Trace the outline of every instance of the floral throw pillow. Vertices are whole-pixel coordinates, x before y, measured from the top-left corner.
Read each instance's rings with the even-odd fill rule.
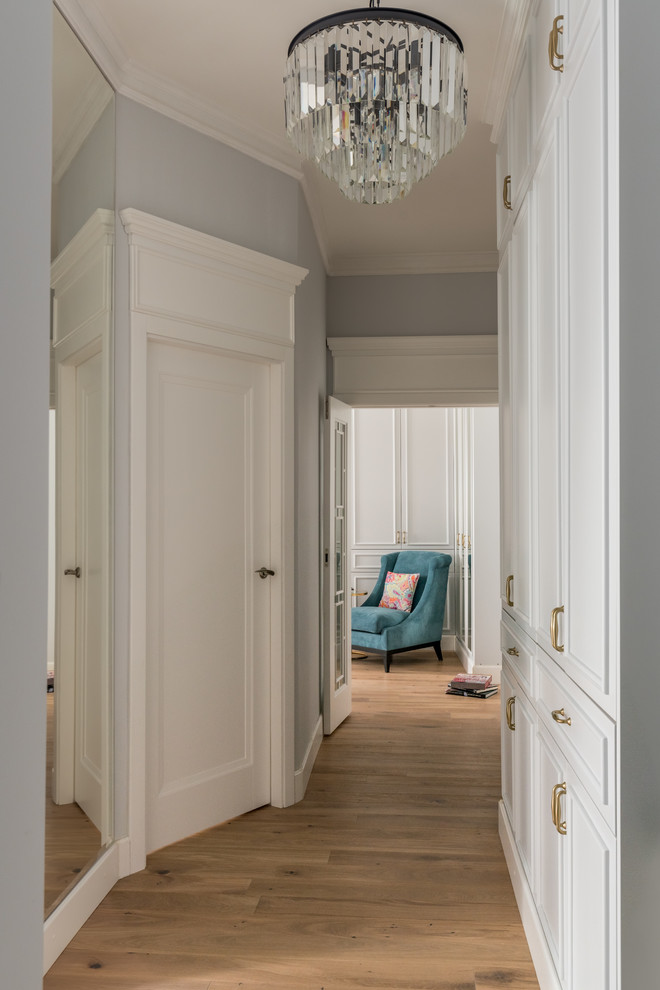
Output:
[[[411,611],[414,594],[419,577],[419,573],[415,574],[387,572],[383,596],[378,606],[409,612]]]

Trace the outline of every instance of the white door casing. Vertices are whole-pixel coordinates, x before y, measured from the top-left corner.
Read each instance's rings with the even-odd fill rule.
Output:
[[[331,734],[351,712],[351,607],[352,603],[348,554],[349,486],[348,473],[350,460],[352,409],[333,397],[328,397],[325,440],[327,492],[325,582],[327,601],[325,612],[327,628],[323,684],[323,721],[325,734]]]
[[[271,511],[266,560],[252,556],[251,595],[270,596],[270,616],[264,632],[270,649],[265,678],[269,716],[269,802],[282,807],[294,801],[293,632],[293,343],[293,295],[306,270],[128,208],[119,214],[129,239],[130,265],[131,382],[130,397],[130,634],[128,676],[131,715],[128,730],[129,796],[128,825],[130,844],[126,873],[141,869],[151,844],[174,841],[175,832],[161,832],[157,820],[161,812],[147,803],[147,780],[152,780],[151,754],[154,743],[145,734],[144,714],[153,703],[161,705],[157,720],[150,716],[151,727],[160,732],[170,716],[176,664],[172,651],[154,655],[153,588],[150,578],[154,573],[149,527],[150,402],[148,387],[156,355],[179,350],[180,364],[187,382],[170,388],[173,406],[165,443],[180,460],[192,455],[198,463],[211,438],[204,416],[204,402],[213,407],[212,416],[239,400],[221,387],[194,384],[199,372],[188,375],[196,360],[222,370],[231,359],[241,368],[260,369],[265,378],[267,430],[262,440],[269,450],[270,473],[263,490]],[[202,785],[204,776],[214,777],[222,763],[212,749],[218,741],[206,726],[206,761],[199,750],[176,753],[176,739],[186,726],[175,715],[171,738],[162,740],[168,786],[174,795],[182,780]],[[199,649],[203,639],[212,635],[213,616],[205,602],[205,631],[197,631],[197,673],[214,676],[216,692],[221,675]],[[158,702],[148,701],[149,670],[168,671],[169,685]],[[191,453],[186,451],[177,416],[187,417],[189,430],[199,428]],[[167,483],[170,499],[185,491],[173,472]],[[195,597],[189,591],[184,603],[187,623],[191,620]],[[217,492],[222,480],[215,461],[209,483]],[[202,492],[202,518],[210,520],[209,492]],[[176,587],[174,559],[170,555],[169,592],[172,596]],[[253,571],[264,565],[276,573],[263,582]],[[190,810],[178,820],[184,835],[194,814]],[[192,509],[185,504],[182,517],[192,526]],[[204,805],[202,786],[194,800]],[[190,565],[192,551],[186,550],[185,567]],[[255,610],[263,604],[255,598]]]

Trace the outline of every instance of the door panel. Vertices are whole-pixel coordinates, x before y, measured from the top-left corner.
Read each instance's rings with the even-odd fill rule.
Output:
[[[323,684],[323,721],[325,734],[330,734],[351,713],[351,610],[352,602],[348,552],[349,485],[348,470],[350,455],[352,408],[329,396],[325,438],[327,494],[326,529],[327,564],[325,570],[326,613],[328,618]]]
[[[407,546],[423,548],[429,545],[451,545],[454,540],[449,528],[451,468],[450,460],[452,449],[449,432],[451,415],[448,409],[420,408],[411,408],[400,410],[402,435],[401,452],[404,461],[401,472],[402,519],[402,542]]]
[[[262,579],[254,572],[262,566],[275,570],[270,560],[269,459],[269,368],[263,363],[160,343],[148,344],[148,509],[147,808],[147,846],[151,850],[269,802],[270,798],[270,582],[278,576]]]
[[[354,503],[354,532],[350,541],[355,548],[373,546],[381,548],[383,553],[396,548],[399,542],[397,534],[401,529],[401,525],[397,495],[399,488],[399,436],[395,427],[397,410],[391,409],[355,409],[354,413],[356,444],[352,461],[352,487]]]

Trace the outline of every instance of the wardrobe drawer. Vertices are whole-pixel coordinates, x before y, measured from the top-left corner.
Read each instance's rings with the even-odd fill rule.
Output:
[[[516,629],[514,621],[507,617],[502,619],[500,627],[501,633],[501,653],[507,657],[516,676],[526,690],[531,694],[532,688],[532,677],[533,661],[537,648],[533,642],[522,630]]]
[[[539,717],[557,744],[566,756],[589,794],[601,812],[611,829],[615,831],[615,724],[589,697],[568,678],[555,662],[539,650],[536,668],[536,695]]]

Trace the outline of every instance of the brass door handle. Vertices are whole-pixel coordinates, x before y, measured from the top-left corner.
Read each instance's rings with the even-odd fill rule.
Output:
[[[572,725],[571,717],[565,715],[565,711],[562,707],[562,709],[552,711],[552,717],[557,723],[561,724]]]
[[[564,605],[553,609],[551,614],[550,633],[552,647],[558,652],[563,653],[564,651],[564,645],[558,643],[558,615],[564,613]]]
[[[551,808],[552,820],[559,834],[563,835],[567,835],[567,828],[566,821],[561,822],[561,797],[566,794],[566,781],[553,787],[551,803]]]
[[[514,575],[509,575],[506,580],[506,603],[510,606],[514,606],[514,602],[511,596],[511,586],[514,579]]]
[[[513,708],[516,699],[515,696],[512,696],[507,699],[506,704],[506,719],[508,728],[512,731],[515,731],[515,722],[513,716]]]
[[[516,656],[516,657],[520,655],[518,649],[514,647],[511,647],[507,649],[507,653],[512,656]]]
[[[407,531],[403,531],[402,534],[402,543],[405,544],[407,543]]]
[[[550,66],[554,71],[563,72],[564,70],[563,62],[564,56],[558,52],[559,35],[563,35],[563,25],[564,15],[559,15],[554,18],[552,28],[549,35],[548,52]]]
[[[395,540],[395,544],[397,544],[398,545],[401,541],[401,533],[398,529],[396,532]]]
[[[512,210],[511,195],[511,174],[505,176],[503,184],[502,196],[503,200],[504,207],[509,210]]]

